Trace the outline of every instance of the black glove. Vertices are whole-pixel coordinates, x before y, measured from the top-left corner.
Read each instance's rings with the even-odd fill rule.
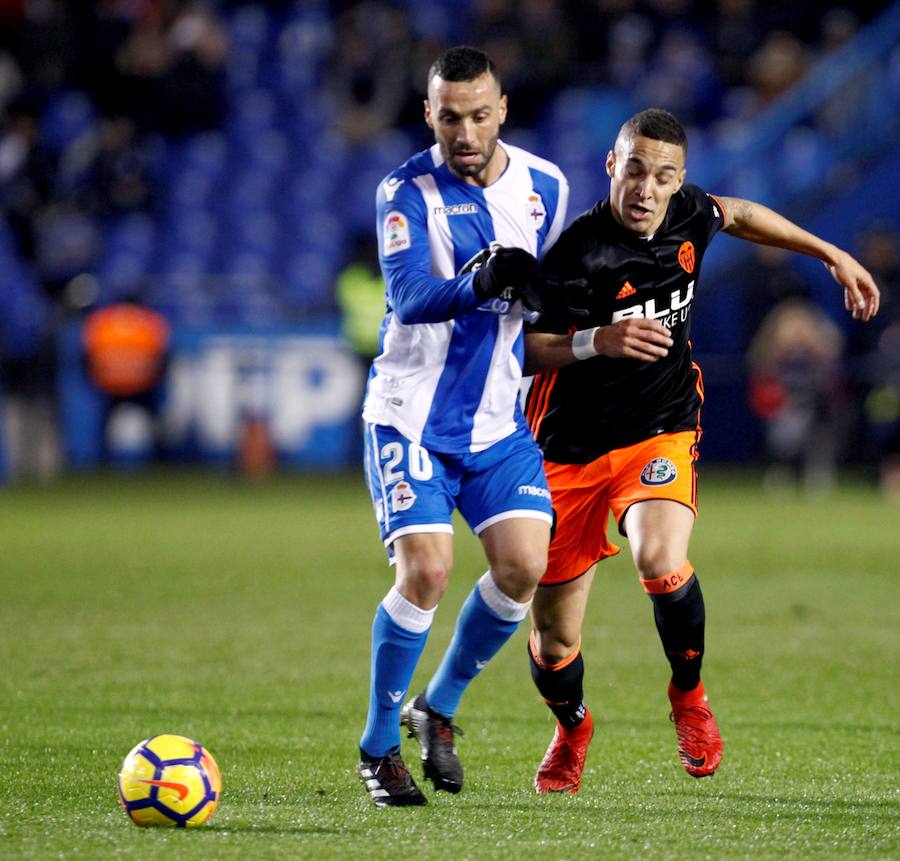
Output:
[[[538,263],[535,257],[523,249],[517,248],[499,248],[492,253],[476,272],[473,283],[473,288],[478,298],[482,300],[502,295],[507,288],[511,288],[507,298],[515,299],[530,282],[537,277]],[[478,255],[465,265],[473,264]]]

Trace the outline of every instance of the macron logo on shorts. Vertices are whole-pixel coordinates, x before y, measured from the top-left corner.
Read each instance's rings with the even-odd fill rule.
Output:
[[[541,497],[550,500],[551,496],[550,491],[546,488],[530,485],[519,485],[516,492],[521,495],[525,495]]]

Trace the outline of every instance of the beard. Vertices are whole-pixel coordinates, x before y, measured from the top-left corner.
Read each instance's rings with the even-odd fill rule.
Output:
[[[445,159],[451,167],[455,173],[461,176],[475,177],[482,173],[493,157],[499,137],[498,133],[488,142],[484,149],[483,158],[478,162],[474,164],[467,164],[459,162],[452,154],[445,154]]]

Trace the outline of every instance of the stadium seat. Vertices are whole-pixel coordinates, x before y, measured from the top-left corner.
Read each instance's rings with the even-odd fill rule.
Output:
[[[50,95],[41,115],[40,125],[42,142],[51,152],[60,153],[79,136],[91,128],[96,120],[96,112],[92,99],[84,92],[73,90],[63,90]]]
[[[260,50],[268,39],[270,23],[266,7],[263,3],[240,4],[231,15],[228,26],[230,38],[235,49],[247,48]]]
[[[184,162],[186,167],[211,176],[219,176],[223,171],[228,154],[226,137],[220,132],[211,131],[194,135],[187,143],[184,154]]]
[[[262,133],[252,141],[249,147],[243,153],[249,167],[265,172],[276,174],[282,173],[287,165],[290,147],[287,137],[281,130],[272,129]]]

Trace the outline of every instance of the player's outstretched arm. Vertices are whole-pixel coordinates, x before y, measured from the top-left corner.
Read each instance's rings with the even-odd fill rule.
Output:
[[[844,289],[844,304],[854,319],[869,320],[877,313],[880,302],[880,294],[878,288],[869,272],[847,252],[809,232],[765,206],[742,198],[716,198],[723,205],[725,222],[724,230],[731,235],[760,244],[778,247],[804,254],[821,260],[837,283]]]
[[[554,369],[598,355],[614,358],[624,358],[653,362],[667,355],[673,343],[670,331],[656,320],[641,318],[629,318],[609,325],[588,329],[565,335],[530,332],[526,334],[525,344],[526,356],[524,374],[533,374]]]

